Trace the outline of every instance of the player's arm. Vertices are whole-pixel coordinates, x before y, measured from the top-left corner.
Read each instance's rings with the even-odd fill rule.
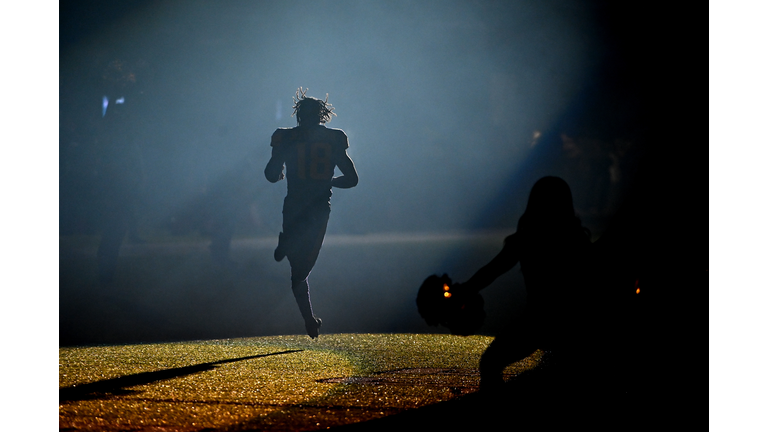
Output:
[[[331,185],[337,188],[351,188],[357,185],[359,180],[355,165],[345,150],[338,158],[335,162],[342,174],[341,176],[332,178]]]
[[[519,259],[516,234],[505,239],[505,244],[501,252],[486,265],[480,269],[468,280],[460,285],[461,289],[465,289],[477,292],[489,285],[499,277],[511,269],[518,263]]]
[[[280,147],[278,146],[273,146],[272,150],[272,154],[270,159],[264,171],[265,177],[269,182],[274,183],[284,178],[284,172],[283,174],[284,164],[284,159],[281,154]]]

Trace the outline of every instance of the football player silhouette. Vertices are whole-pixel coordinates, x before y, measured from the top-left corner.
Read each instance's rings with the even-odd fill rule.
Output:
[[[347,152],[348,139],[343,130],[328,128],[324,125],[332,119],[334,108],[325,100],[306,96],[306,90],[300,87],[296,93],[293,106],[298,126],[291,128],[278,128],[271,137],[272,156],[265,169],[265,175],[268,181],[274,183],[286,177],[287,182],[287,194],[284,200],[282,230],[273,256],[277,262],[287,257],[290,264],[292,290],[305,324],[308,335],[316,339],[322,321],[314,315],[310,300],[308,277],[315,264],[324,239],[329,218],[332,188],[351,188],[358,184],[358,175],[354,164]],[[337,166],[343,175],[333,177]]]
[[[559,177],[546,176],[538,180],[531,190],[525,212],[518,221],[517,232],[505,238],[503,247],[496,257],[480,269],[466,282],[452,287],[458,294],[462,291],[478,292],[519,263],[525,283],[527,303],[524,313],[517,317],[507,331],[500,332],[480,358],[481,388],[496,389],[503,383],[502,373],[505,367],[528,356],[538,349],[570,353],[573,345],[584,342],[585,317],[590,295],[585,286],[591,245],[590,234],[575,214],[570,187]]]

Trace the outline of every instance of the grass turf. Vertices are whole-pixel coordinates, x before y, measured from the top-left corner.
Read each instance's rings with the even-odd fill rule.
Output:
[[[481,354],[492,338],[484,336],[460,337],[448,335],[410,334],[331,334],[312,341],[305,336],[279,336],[172,343],[60,348],[60,429],[68,430],[317,430],[366,421],[453,399],[478,390],[479,378],[476,368]],[[508,378],[534,368],[542,357],[540,352],[525,360],[512,365],[506,371]]]

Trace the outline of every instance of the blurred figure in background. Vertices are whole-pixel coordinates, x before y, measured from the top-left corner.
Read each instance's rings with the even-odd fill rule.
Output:
[[[268,181],[275,183],[283,178],[287,178],[287,193],[283,207],[283,223],[274,257],[278,262],[287,257],[291,267],[291,278],[292,290],[305,324],[306,331],[311,338],[317,338],[322,321],[314,315],[310,300],[308,277],[316,261],[323,242],[329,218],[332,188],[351,188],[358,184],[358,173],[346,150],[349,146],[347,136],[342,130],[327,128],[324,124],[330,121],[334,108],[326,101],[306,96],[306,91],[299,87],[294,100],[294,112],[298,125],[293,128],[280,128],[275,131],[271,139],[272,155],[265,169],[265,175]],[[340,169],[342,176],[334,177],[335,167]]]
[[[111,285],[114,280],[120,248],[127,233],[131,233],[132,239],[139,240],[137,232],[138,207],[146,184],[146,177],[142,154],[134,132],[137,113],[136,102],[133,97],[138,94],[131,89],[136,82],[136,75],[123,60],[115,60],[108,65],[104,72],[105,94],[101,101],[101,119],[96,129],[97,167],[94,180],[100,205],[98,218],[102,229],[102,234],[97,253],[98,279],[101,286]]]
[[[211,241],[208,248],[214,263],[220,267],[233,268],[238,265],[231,257],[231,245],[234,233],[241,226],[246,223],[250,216],[251,206],[255,203],[257,194],[255,174],[259,171],[255,170],[255,160],[249,155],[240,160],[229,169],[219,174],[209,182],[200,197],[202,210],[201,215],[203,219],[200,229],[201,233],[210,237]]]
[[[207,173],[198,177],[199,184],[195,184],[189,197],[170,214],[165,226],[173,236],[187,235],[196,232],[211,240],[208,248],[212,262],[220,268],[236,268],[239,264],[231,257],[231,245],[236,232],[250,231],[260,225],[256,212],[259,193],[256,181],[257,174],[255,157],[252,153],[240,156],[237,160],[222,167],[209,168]]]

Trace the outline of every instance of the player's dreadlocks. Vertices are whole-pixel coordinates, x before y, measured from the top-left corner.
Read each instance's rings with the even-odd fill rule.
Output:
[[[294,103],[293,107],[294,109],[292,116],[296,116],[299,126],[304,120],[308,123],[326,123],[331,121],[331,116],[335,116],[334,109],[328,101],[328,93],[324,101],[322,100],[306,96],[307,89],[300,88],[296,90],[296,95],[293,99]]]

